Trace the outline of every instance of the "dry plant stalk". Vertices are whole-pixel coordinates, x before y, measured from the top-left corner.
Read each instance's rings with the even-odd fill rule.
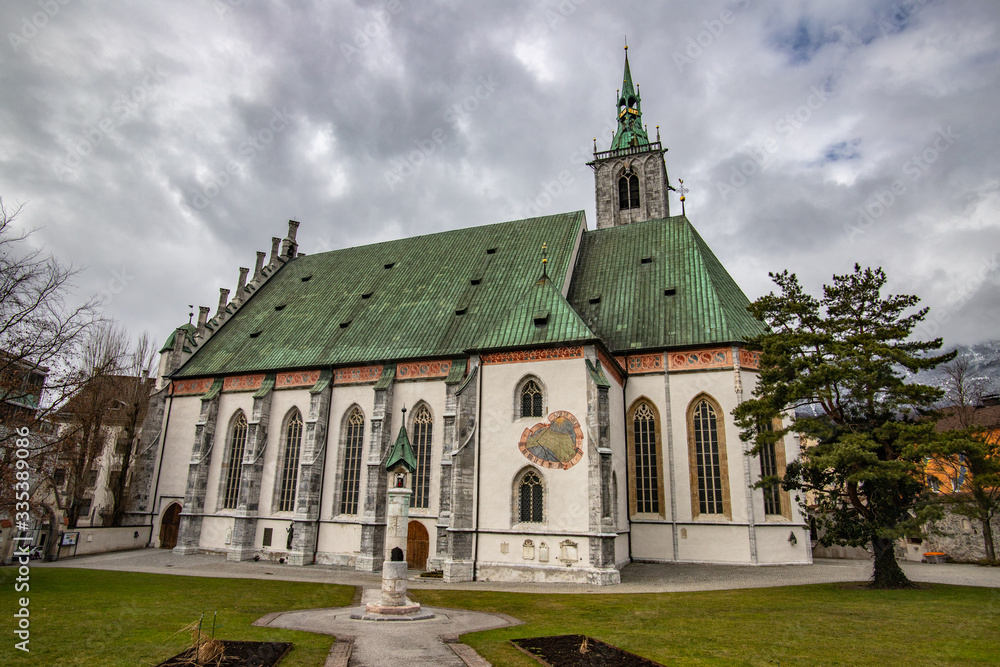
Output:
[[[589,650],[588,642],[588,638],[585,636],[579,648],[579,653],[586,654]]]
[[[198,667],[210,665],[217,667],[221,666],[224,656],[225,647],[222,641],[211,638],[202,638],[200,628],[201,620],[192,623],[180,629],[176,634],[186,632],[190,634],[194,647],[193,663],[191,660],[186,664]]]

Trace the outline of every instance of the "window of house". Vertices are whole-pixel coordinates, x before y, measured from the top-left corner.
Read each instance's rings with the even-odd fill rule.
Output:
[[[346,426],[344,431],[342,484],[340,506],[340,514],[356,515],[358,513],[361,461],[362,449],[364,434],[364,417],[360,409],[354,408],[348,416]]]
[[[543,417],[542,392],[538,384],[534,380],[530,380],[523,385],[520,394],[520,403],[521,407],[520,414],[521,417],[534,417],[538,418]]]
[[[639,181],[637,175],[627,172],[620,177],[618,182],[619,190],[619,204],[620,210],[636,209],[640,206],[639,191]]]
[[[281,483],[279,494],[278,511],[290,511],[294,510],[303,425],[301,413],[296,409],[287,422],[285,433],[285,442],[284,455],[282,460]]]
[[[720,447],[719,426],[716,409],[707,400],[703,399],[696,403],[691,414],[690,428],[693,447],[693,457],[697,480],[697,514],[726,514],[726,500],[723,484],[723,454]]]
[[[95,488],[99,474],[97,470],[89,470],[85,477],[85,488]]]
[[[660,513],[657,449],[655,422],[655,417],[648,403],[642,403],[634,410],[632,423],[633,431],[633,454],[635,474],[635,513]]]
[[[517,512],[518,522],[525,523],[543,523],[544,491],[542,481],[537,472],[529,469],[520,479],[517,485]]]
[[[54,470],[53,475],[53,481],[56,486],[61,486],[65,484],[66,478],[66,473],[65,469],[60,468]]]
[[[760,464],[762,477],[774,476],[778,474],[777,465],[777,459],[774,442],[767,442],[760,449]],[[781,514],[780,486],[776,483],[763,488],[764,508],[765,514],[777,515]],[[771,423],[762,425],[762,430],[770,432],[774,430]]]
[[[240,412],[234,420],[232,425],[226,465],[222,508],[227,509],[233,509],[237,507],[242,467],[242,461],[247,439],[248,424],[244,413]]]
[[[80,510],[78,516],[82,519],[88,519],[91,512],[92,500],[91,498],[85,498],[81,501]]]
[[[414,418],[412,444],[416,460],[416,470],[414,474],[414,481],[413,508],[429,508],[429,492],[432,427],[432,416],[426,405],[422,405],[418,410]]]

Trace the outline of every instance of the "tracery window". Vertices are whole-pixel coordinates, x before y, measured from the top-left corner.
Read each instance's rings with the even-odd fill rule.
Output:
[[[288,418],[285,431],[285,445],[282,459],[281,476],[277,511],[293,511],[297,487],[299,462],[300,456],[303,425],[301,413],[295,408],[293,414]]]
[[[774,442],[767,442],[760,448],[760,456],[761,476],[765,477],[777,475],[777,459]],[[781,514],[780,488],[777,483],[763,488],[764,508],[765,514],[777,515]],[[764,431],[773,431],[773,427],[769,422],[761,426]]]
[[[426,405],[422,405],[417,411],[413,421],[413,431],[412,444],[416,461],[416,469],[414,475],[413,508],[429,508],[430,464],[433,420],[430,411]]]
[[[720,447],[719,426],[716,409],[705,399],[701,399],[695,404],[691,414],[689,427],[692,435],[694,464],[697,475],[697,498],[698,514],[726,514],[725,491],[723,483],[723,453]]]
[[[226,472],[222,505],[223,509],[233,509],[237,507],[242,469],[242,461],[247,439],[248,424],[244,413],[240,411],[232,423],[229,445],[226,462]]]
[[[539,418],[543,416],[542,392],[538,384],[534,380],[530,380],[523,385],[520,394],[520,403],[521,407],[520,414],[521,417],[535,417]]]
[[[619,204],[620,210],[636,209],[640,207],[639,190],[639,178],[633,173],[628,171],[620,177],[618,182],[619,192]]]
[[[535,470],[529,469],[521,477],[517,485],[516,511],[518,522],[523,523],[542,523],[544,519],[544,489],[541,478]]]
[[[340,514],[354,515],[358,514],[361,462],[364,433],[364,417],[360,409],[355,407],[348,416],[346,422],[342,447],[343,457],[342,482],[340,504]]]
[[[658,487],[658,467],[655,426],[655,417],[648,403],[642,403],[635,410],[633,416],[633,436],[635,479],[636,513],[660,513]]]

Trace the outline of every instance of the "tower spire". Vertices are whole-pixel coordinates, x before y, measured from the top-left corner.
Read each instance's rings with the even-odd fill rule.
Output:
[[[633,82],[628,59],[628,47],[626,38],[623,82],[617,103],[617,112],[618,128],[613,140],[611,148],[612,150],[649,144],[647,133],[643,126],[641,116],[641,97]]]

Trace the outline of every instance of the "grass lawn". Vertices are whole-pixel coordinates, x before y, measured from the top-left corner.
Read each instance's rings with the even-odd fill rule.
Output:
[[[523,626],[468,635],[462,638],[495,665],[538,665],[507,644],[509,638],[576,633],[589,635],[669,665],[955,665],[998,664],[1000,657],[1000,590],[937,585],[918,591],[874,592],[832,584],[733,591],[653,594],[549,595],[454,591],[411,591],[411,596],[427,605],[504,612],[527,622]],[[183,650],[190,640],[178,631],[205,612],[219,611],[220,639],[291,641],[295,645],[280,667],[320,667],[331,645],[332,637],[279,629],[256,628],[249,624],[267,612],[350,605],[353,587],[295,582],[205,578],[35,567],[30,574],[31,654],[15,651],[11,613],[20,594],[14,592],[14,568],[0,568],[0,592],[5,640],[0,647],[0,665],[28,664],[70,666],[152,665]]]
[[[0,608],[3,612],[0,665],[119,666],[154,665],[191,645],[190,637],[178,631],[205,613],[208,624],[215,609],[219,611],[217,636],[226,639],[278,641],[293,641],[294,647],[281,663],[281,667],[321,667],[334,639],[329,636],[286,630],[253,627],[251,623],[266,613],[294,609],[349,606],[355,592],[353,587],[324,584],[234,579],[221,579],[75,569],[31,568],[29,593],[14,592],[15,567],[0,568]],[[14,649],[12,616],[17,598],[30,597],[30,655]]]
[[[916,591],[874,591],[853,589],[837,584],[708,592],[647,594],[541,595],[455,591],[411,591],[411,597],[426,605],[503,612],[525,621],[526,625],[466,635],[462,639],[495,665],[537,667],[537,663],[507,644],[510,638],[567,634],[586,634],[667,665],[931,665],[1000,665],[1000,590],[939,585]]]

